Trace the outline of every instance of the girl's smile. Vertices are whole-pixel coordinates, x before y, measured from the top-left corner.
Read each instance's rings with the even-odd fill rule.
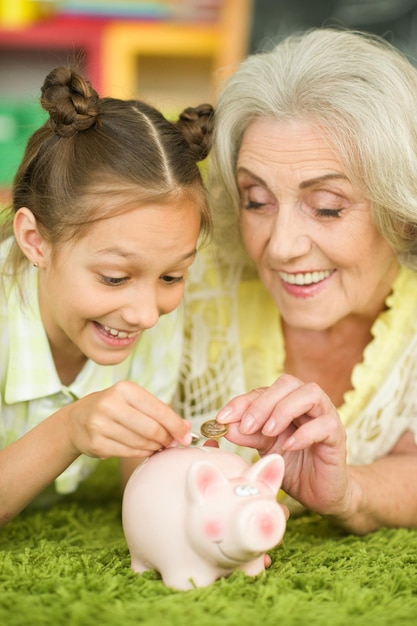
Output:
[[[113,346],[117,347],[122,346],[127,346],[135,343],[136,339],[141,333],[141,331],[132,332],[120,330],[113,328],[94,322],[95,327],[97,328],[98,332],[102,334],[103,338],[108,344],[109,346]]]
[[[40,265],[39,290],[40,309],[53,355],[63,355],[69,361],[89,358],[100,364],[115,364],[124,360],[143,331],[154,326],[161,315],[167,314],[177,308],[181,300],[187,271],[194,259],[200,226],[200,211],[186,195],[169,204],[140,206],[107,219],[96,221],[83,238],[59,251],[57,258],[52,256],[48,243],[43,243],[44,257]]]

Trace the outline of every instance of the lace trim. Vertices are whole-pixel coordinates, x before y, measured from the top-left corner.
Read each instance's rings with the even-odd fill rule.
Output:
[[[417,332],[417,278],[414,271],[402,267],[393,285],[393,290],[386,300],[387,309],[377,318],[371,330],[373,339],[365,349],[362,362],[354,367],[351,380],[353,389],[348,391],[344,396],[344,404],[338,409],[346,428],[354,422],[357,415],[368,403],[387,378],[388,373]]]
[[[246,312],[239,303],[238,291],[241,280],[240,270],[229,266],[207,252],[200,254],[192,269],[185,294],[186,330],[184,357],[174,406],[186,418],[197,424],[212,416],[231,398],[246,391],[245,370],[258,371],[263,384],[269,384],[279,375],[285,356],[276,308],[269,327],[274,329],[266,340],[262,327],[251,357],[245,353],[245,368],[242,361],[242,348],[238,325],[239,318],[244,321]],[[376,321],[371,331],[373,339],[364,352],[363,361],[354,368],[352,375],[352,389],[345,394],[343,404],[339,410],[348,434],[349,460],[355,464],[367,463],[387,453],[405,430],[410,429],[417,437],[417,274],[402,267],[393,286],[393,292],[386,300],[387,308]],[[269,350],[275,360],[264,358]],[[262,313],[267,313],[268,303],[267,298]],[[252,365],[248,365],[248,358],[253,358]]]
[[[180,382],[174,400],[174,408],[187,419],[198,425],[204,420],[214,416],[232,397],[245,392],[244,379],[237,321],[237,301],[236,290],[239,283],[240,270],[221,263],[212,252],[206,251],[199,255],[191,268],[184,296],[184,314],[185,334],[183,356],[180,373]]]

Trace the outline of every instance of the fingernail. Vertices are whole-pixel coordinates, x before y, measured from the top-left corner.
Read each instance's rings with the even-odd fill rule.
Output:
[[[269,419],[262,430],[263,434],[268,435],[273,434],[274,431],[276,427],[276,423],[274,419]]]
[[[215,420],[221,423],[225,423],[229,417],[232,413],[232,409],[230,407],[226,407],[220,411],[217,415]]]
[[[241,428],[240,430],[244,433],[249,434],[255,424],[255,419],[252,415],[248,414],[243,417],[241,424]]]
[[[187,446],[190,445],[193,439],[192,440],[192,436],[190,432],[188,432],[184,437],[182,441],[183,445]]]
[[[289,450],[296,442],[296,440],[294,436],[290,436],[282,445],[282,448],[285,450]]]

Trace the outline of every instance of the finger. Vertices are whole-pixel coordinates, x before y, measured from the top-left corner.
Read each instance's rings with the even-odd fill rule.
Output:
[[[119,439],[114,439],[103,436],[100,440],[97,440],[86,447],[82,451],[89,456],[96,458],[105,459],[116,457],[119,458],[147,458],[159,450],[155,447],[152,442],[147,442],[144,440],[133,447],[120,441]]]
[[[173,441],[171,434],[155,420],[133,407],[123,398],[115,397],[113,393],[101,398],[99,406],[95,408],[95,413],[89,417],[84,426],[90,445],[95,446],[97,441],[101,442],[104,438],[130,447],[134,449],[145,448],[151,451],[165,447]]]
[[[302,387],[303,383],[293,376],[287,375],[282,375],[269,388],[263,388],[261,393],[257,393],[241,418],[240,429],[243,434],[251,434],[262,429],[265,435],[270,435],[270,432],[263,430],[264,425],[270,420],[272,415],[276,413],[277,409],[282,400],[295,390]]]
[[[285,505],[284,504],[280,504],[281,507],[283,511],[286,521],[288,521],[290,516],[290,512],[289,508]]]
[[[264,435],[259,431],[250,435],[243,434],[240,430],[238,422],[237,424],[231,423],[228,432],[225,436],[225,439],[238,446],[242,446],[257,449],[263,453],[266,453],[275,441],[275,438],[271,438]]]
[[[214,447],[219,448],[219,444],[217,440],[213,439],[209,439],[204,442],[203,447]]]
[[[244,414],[253,401],[267,388],[265,387],[260,387],[249,392],[235,397],[222,408],[216,416],[216,420],[220,423],[232,423],[240,421],[242,414]]]
[[[168,446],[173,440],[171,434],[155,420],[130,406],[125,404],[116,417],[101,417],[101,424],[96,420],[95,427],[98,432],[103,432],[109,438],[134,447],[140,446],[142,441],[147,441],[152,442],[152,448],[157,449]]]
[[[101,458],[108,458],[113,456],[148,455],[172,442],[172,435],[154,420],[132,407],[120,391],[111,388],[101,392],[96,392],[74,403],[70,409],[69,430],[69,435],[75,449],[90,456]]]
[[[135,456],[144,454],[149,455],[165,446],[158,441],[145,435],[146,429],[142,432],[135,432],[121,424],[114,422],[106,423],[106,428],[101,431],[91,435],[87,443],[85,452],[90,455],[95,457],[128,456],[129,454]]]
[[[310,383],[301,385],[291,391],[276,404],[262,428],[263,435],[274,436],[282,432],[292,421],[298,427],[304,423],[325,414],[330,414],[337,415],[337,411],[328,397],[316,383]]]
[[[305,449],[318,444],[324,444],[326,447],[327,461],[330,462],[334,461],[338,462],[346,449],[346,432],[340,419],[338,419],[333,415],[323,415],[307,422],[302,426],[295,430],[291,436],[281,445],[283,449],[289,451],[293,451]]]
[[[130,404],[140,412],[151,418],[162,426],[170,435],[174,440],[183,445],[189,445],[192,440],[190,432],[191,427],[190,423],[180,417],[171,407],[143,388],[136,384],[129,381],[125,381],[116,384],[120,386],[123,385],[122,392]]]

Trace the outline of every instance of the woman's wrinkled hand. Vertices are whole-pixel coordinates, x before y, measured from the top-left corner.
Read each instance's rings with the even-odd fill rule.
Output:
[[[291,375],[282,375],[269,387],[258,388],[231,400],[220,412],[217,417],[218,422],[230,424],[227,439],[238,445],[256,448],[261,456],[270,453],[279,453],[284,457],[286,467],[282,489],[309,509],[321,514],[342,517],[348,515],[351,507],[351,490],[347,465],[346,432],[336,409],[328,397],[316,383],[304,383]]]

